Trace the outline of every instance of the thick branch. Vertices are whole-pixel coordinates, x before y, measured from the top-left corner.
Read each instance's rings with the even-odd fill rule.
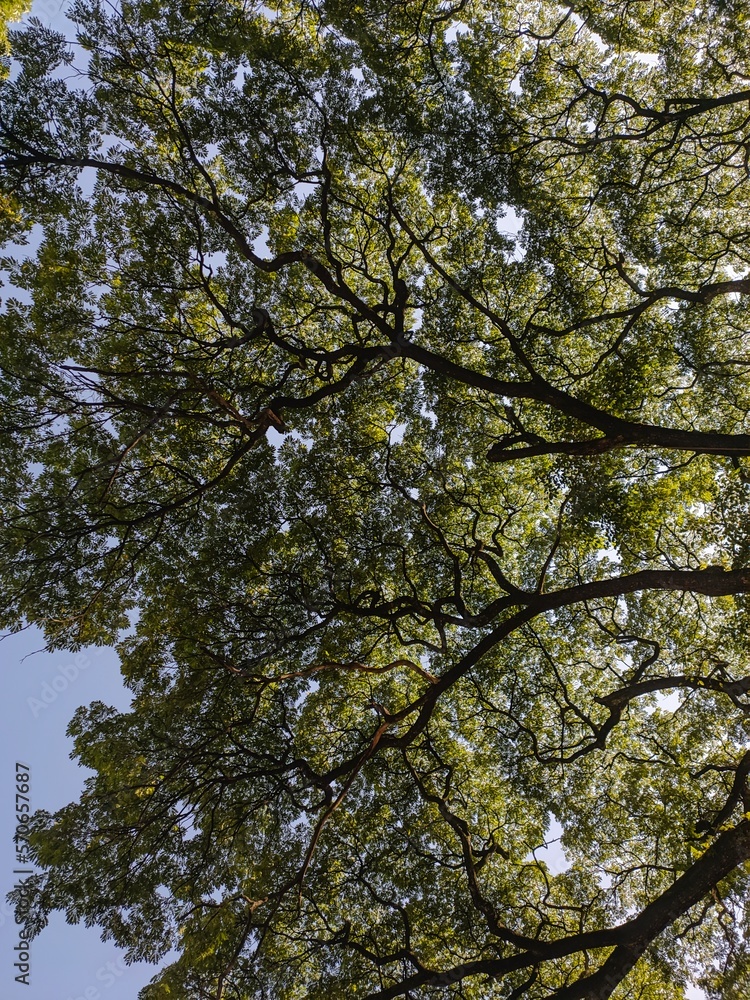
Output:
[[[607,1000],[650,945],[664,930],[702,899],[737,867],[750,858],[750,821],[743,820],[738,826],[722,834],[696,862],[664,893],[645,907],[637,917],[618,927],[571,936],[550,942],[534,941],[534,950],[507,958],[478,960],[461,964],[445,971],[424,970],[392,986],[369,995],[365,1000],[391,1000],[423,986],[448,986],[476,975],[483,975],[499,979],[514,971],[568,955],[611,946],[615,949],[598,971],[552,994],[550,1000]]]

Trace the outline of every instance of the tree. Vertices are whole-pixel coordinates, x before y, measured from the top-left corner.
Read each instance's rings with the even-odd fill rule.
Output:
[[[750,873],[748,422],[748,3],[718,0],[702,5],[495,3],[186,0],[168,4],[75,2],[76,46],[33,21],[11,36],[17,70],[0,88],[0,156],[6,240],[39,237],[36,253],[4,259],[11,287],[2,320],[4,626],[43,625],[51,649],[116,641],[134,702],[128,714],[95,702],[70,723],[79,761],[95,771],[78,803],[33,817],[34,884],[30,928],[39,933],[53,909],[98,926],[136,959],[179,955],[141,995],[225,999],[347,997],[678,1000],[695,981],[711,996],[743,1000],[750,990],[746,900]],[[558,823],[567,866],[557,872],[544,853]]]

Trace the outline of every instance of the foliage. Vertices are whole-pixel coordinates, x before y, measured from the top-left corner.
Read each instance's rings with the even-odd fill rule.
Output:
[[[352,997],[681,1000],[689,983],[734,1000],[750,995],[746,902],[750,872],[750,665],[748,661],[750,382],[748,378],[750,7],[744,0],[670,4],[364,0],[182,0],[74,1],[75,45],[35,21],[13,34],[14,73],[0,87],[0,191],[8,291],[1,320],[3,625],[41,624],[52,648],[116,642],[134,703],[127,714],[95,702],[70,725],[78,760],[93,771],[79,803],[33,817],[33,932],[56,910],[99,927],[134,959],[179,954],[141,995],[245,1000]]]
[[[8,43],[7,24],[19,21],[22,15],[27,12],[30,4],[27,0],[0,0],[0,54],[5,55],[8,53]]]

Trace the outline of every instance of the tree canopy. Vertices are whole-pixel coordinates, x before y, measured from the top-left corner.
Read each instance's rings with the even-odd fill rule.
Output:
[[[79,802],[32,820],[34,934],[55,910],[99,928],[136,960],[176,955],[140,996],[245,1000],[315,998],[518,1000],[682,1000],[691,983],[724,1000],[750,997],[750,649],[750,333],[750,3],[509,0],[119,0],[75,0],[68,13],[77,35],[67,39],[33,19],[11,34],[12,68],[0,86],[0,204],[6,286],[0,325],[2,626],[41,625],[52,649],[116,643],[134,702],[126,714],[95,702],[71,720],[77,758],[93,771]],[[548,845],[559,834],[564,860],[552,863]]]

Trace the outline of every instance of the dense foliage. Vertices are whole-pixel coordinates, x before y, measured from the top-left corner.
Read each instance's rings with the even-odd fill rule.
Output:
[[[545,0],[280,0],[264,4],[250,0],[74,0],[74,43],[33,20],[11,34],[13,64],[0,89],[0,198],[6,291],[0,325],[3,625],[41,624],[53,649],[116,642],[134,703],[125,715],[96,702],[71,721],[78,759],[94,771],[79,802],[34,817],[34,931],[57,909],[96,926],[138,959],[178,953],[141,996],[243,1000],[351,997],[680,1000],[691,982],[725,1000],[750,997],[750,743],[750,522],[750,179],[750,2],[590,0],[562,7]],[[559,829],[564,855],[546,850]]]

